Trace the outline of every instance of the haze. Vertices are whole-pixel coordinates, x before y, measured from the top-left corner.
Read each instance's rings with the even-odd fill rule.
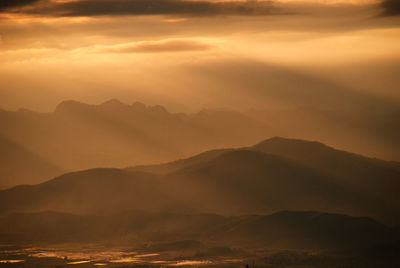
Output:
[[[391,160],[399,160],[400,156],[387,141],[399,138],[399,120],[395,118],[399,109],[399,52],[400,35],[397,1],[274,1],[270,2],[214,1],[153,1],[147,6],[136,1],[118,0],[119,5],[106,1],[7,1],[1,4],[0,89],[0,107],[7,110],[25,108],[43,112],[52,112],[60,102],[70,99],[91,103],[99,103],[115,98],[127,103],[138,101],[151,105],[163,105],[173,112],[197,112],[204,108],[218,108],[247,112],[251,109],[275,112],[308,108],[315,117],[333,111],[339,118],[331,121],[345,121],[356,117],[355,122],[348,122],[344,127],[350,134],[347,142],[324,136],[325,126],[321,126],[318,134],[296,128],[290,130],[291,136],[324,141],[344,149],[360,139],[364,142],[349,148],[366,154]],[[360,125],[367,118],[382,121],[394,119],[383,127],[380,122],[370,122],[360,130]]]
[[[400,149],[400,4],[397,0],[3,0],[0,4],[0,266],[31,267],[96,267],[147,267],[186,266],[252,268],[290,267],[325,268],[332,267],[367,268],[400,267]]]

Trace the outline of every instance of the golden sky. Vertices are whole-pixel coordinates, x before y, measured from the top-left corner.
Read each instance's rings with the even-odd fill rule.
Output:
[[[339,0],[223,1],[125,0],[76,0],[72,1],[28,0],[18,0],[12,5],[5,3],[0,5],[0,107],[6,109],[17,109],[21,107],[44,111],[52,110],[63,99],[76,99],[89,102],[97,102],[112,98],[118,98],[129,101],[138,100],[154,104],[164,104],[172,109],[193,111],[205,107],[223,107],[243,109],[273,105],[280,107],[291,105],[283,98],[277,99],[272,96],[265,101],[244,91],[231,90],[232,80],[229,76],[229,67],[242,68],[244,72],[250,72],[249,66],[260,64],[284,67],[292,71],[326,80],[365,94],[400,101],[396,74],[381,73],[370,66],[397,65],[400,55],[400,19],[397,5],[392,1],[385,2],[364,0],[344,1]],[[370,77],[385,83],[385,88],[377,88],[354,74],[350,76],[346,70],[349,65],[364,69]],[[227,66],[226,75],[222,75],[218,81],[213,81],[200,71],[209,72],[218,65]],[[254,87],[259,86],[254,80]]]
[[[143,102],[148,105],[164,105],[169,111],[195,113],[203,109],[225,109],[243,112],[274,127],[285,121],[288,127],[285,131],[294,137],[320,141],[341,148],[387,159],[399,159],[398,146],[400,138],[400,8],[398,0],[368,1],[324,1],[320,0],[296,1],[128,0],[87,0],[65,1],[43,0],[0,1],[0,109],[17,110],[23,107],[34,111],[51,112],[62,101],[71,99],[88,103],[101,103],[111,99],[118,99],[125,103]],[[302,129],[302,120],[308,121],[310,128]],[[270,122],[269,118],[287,118]]]

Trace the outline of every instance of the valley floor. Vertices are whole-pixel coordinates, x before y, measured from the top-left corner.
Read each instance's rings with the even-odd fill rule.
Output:
[[[260,248],[244,249],[221,247],[205,248],[194,250],[188,249],[152,251],[141,248],[121,247],[98,245],[80,245],[37,246],[0,245],[0,267],[122,267],[145,267],[149,268],[168,267],[232,267],[243,268],[247,266],[251,268],[349,268],[391,268],[400,267],[400,262],[398,258],[390,260],[372,256],[368,256],[361,253],[335,252],[331,251],[289,250]]]

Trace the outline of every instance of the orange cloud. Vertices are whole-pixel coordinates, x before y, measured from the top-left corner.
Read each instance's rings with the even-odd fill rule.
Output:
[[[192,40],[184,39],[166,39],[168,40],[155,41],[151,41],[137,42],[118,45],[112,46],[106,48],[100,49],[100,52],[109,53],[151,53],[174,52],[195,51],[208,50],[213,48],[212,45],[202,42]]]

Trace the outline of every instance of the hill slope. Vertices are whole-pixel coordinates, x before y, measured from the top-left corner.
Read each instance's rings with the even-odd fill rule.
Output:
[[[55,243],[76,242],[127,241],[132,245],[140,246],[149,242],[155,243],[162,242],[165,250],[177,243],[168,242],[197,240],[207,244],[235,246],[240,248],[251,247],[262,247],[296,249],[356,249],[369,248],[377,244],[395,240],[394,230],[387,227],[369,218],[358,218],[337,214],[303,211],[284,211],[269,215],[259,215],[235,217],[226,217],[210,214],[177,214],[130,212],[118,213],[108,216],[83,216],[51,212],[47,212],[28,214],[12,214],[0,218],[0,241],[11,243]]]
[[[368,215],[376,217],[390,224],[395,224],[399,222],[399,213],[395,211],[400,208],[400,199],[396,193],[400,186],[400,163],[383,161],[335,149],[317,142],[280,138],[273,138],[264,141],[254,146],[243,148],[208,151],[193,157],[161,165],[132,167],[127,170],[140,170],[170,177],[180,177],[181,181],[185,180],[195,182],[198,192],[205,184],[200,182],[212,182],[216,190],[207,194],[219,197],[230,191],[230,199],[236,199],[235,208],[246,207],[268,211],[287,209],[304,209],[319,210],[361,215]],[[291,200],[299,200],[293,202],[297,207],[284,207]],[[196,195],[196,193],[187,194],[188,198]],[[307,207],[302,206],[308,202]]]
[[[63,173],[63,170],[55,165],[45,160],[39,156],[21,146],[20,145],[5,138],[0,135],[0,184],[0,188],[7,188],[16,184],[32,184],[38,181],[49,179],[54,177]]]
[[[220,213],[235,214],[272,212],[280,210],[315,210],[326,211],[356,215],[367,215],[381,219],[388,215],[393,216],[392,221],[397,219],[397,205],[366,191],[349,186],[333,177],[314,168],[303,165],[282,157],[249,150],[238,150],[225,152],[208,161],[201,161],[182,168],[176,171],[165,175],[169,182],[170,191],[176,196],[182,196],[184,200],[192,200],[198,209]]]
[[[374,158],[369,158],[356,154],[338,150],[317,142],[312,142],[301,140],[278,138],[273,138],[264,141],[250,148],[262,152],[281,156],[296,162],[313,168],[330,176],[335,180],[354,189],[361,190],[377,198],[385,200],[390,203],[400,204],[397,191],[400,187],[400,163],[396,162],[389,162]]]
[[[398,198],[395,194],[398,183],[398,172],[394,164],[335,150],[321,144],[310,143],[305,141],[280,140],[302,144],[300,149],[291,155],[290,150],[295,151],[296,147],[283,147],[280,155],[262,152],[261,149],[267,151],[270,140],[254,147],[210,151],[190,158],[155,166],[141,166],[125,170],[113,169],[95,169],[66,174],[42,184],[29,186],[19,186],[11,189],[0,191],[0,213],[13,212],[30,212],[48,210],[84,214],[108,214],[112,212],[135,209],[170,212],[215,213],[225,215],[256,214],[271,213],[282,210],[310,210],[361,216],[370,216],[389,224],[400,224],[400,207]],[[377,172],[367,172],[373,169]]]
[[[166,198],[160,187],[159,181],[154,175],[143,173],[130,173],[116,169],[94,169],[83,171],[65,174],[54,179],[38,185],[30,185],[18,186],[6,190],[0,191],[0,210],[2,213],[19,211],[20,212],[31,212],[49,210],[71,213],[90,214],[107,214],[130,209],[156,210],[165,209],[172,204]]]
[[[137,102],[130,105],[122,103],[117,100],[112,100],[96,105],[91,105],[74,101],[65,101],[59,104],[53,113],[40,113],[24,110],[13,112],[0,110],[0,135],[10,137],[25,148],[67,170],[77,170],[101,167],[124,167],[132,164],[136,165],[169,161],[181,157],[185,157],[211,148],[239,146],[254,142],[265,136],[268,130],[265,125],[240,113],[231,111],[204,110],[195,114],[171,113],[161,106],[147,106]],[[13,185],[20,185],[24,181],[15,181]],[[38,183],[42,182],[48,177],[43,177]],[[246,129],[252,129],[251,133]]]
[[[0,192],[0,213],[21,211],[26,212],[49,210],[72,213],[96,214],[135,209],[172,212],[211,213],[230,215],[270,213],[281,210],[312,210],[361,216],[365,215],[379,219],[389,224],[399,224],[399,204],[379,193],[379,189],[390,189],[396,181],[395,177],[384,178],[372,176],[363,180],[353,177],[343,168],[343,177],[339,177],[317,162],[313,165],[278,155],[267,154],[251,148],[231,149],[211,151],[189,158],[162,165],[150,166],[141,166],[125,170],[113,169],[96,169],[66,174],[48,182],[32,186],[21,186]],[[389,171],[396,175],[396,170],[383,165],[381,168]],[[381,183],[378,186],[370,182]]]

